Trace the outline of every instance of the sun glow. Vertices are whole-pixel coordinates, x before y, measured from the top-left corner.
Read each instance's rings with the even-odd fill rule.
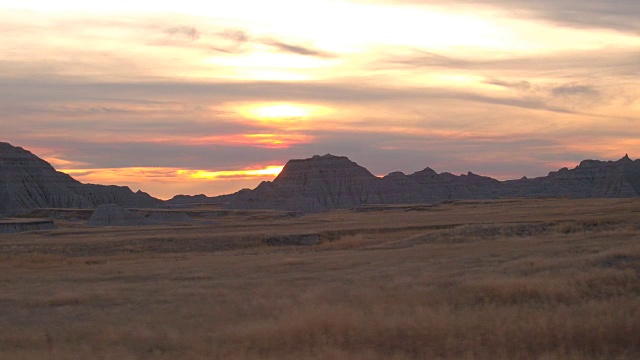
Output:
[[[285,124],[289,125],[293,123],[301,122],[308,119],[323,116],[332,113],[331,109],[323,106],[294,103],[260,103],[258,104],[251,104],[247,105],[233,106],[239,114],[248,119],[260,121],[263,125],[280,125]]]
[[[260,118],[271,118],[294,117],[304,117],[309,116],[310,112],[309,109],[295,105],[282,104],[278,105],[274,105],[266,106],[259,107],[253,110],[255,115]]]
[[[125,182],[128,180],[145,180],[152,179],[158,181],[180,181],[186,178],[197,179],[228,179],[233,178],[244,179],[260,177],[273,177],[278,175],[282,171],[283,166],[270,165],[263,168],[251,169],[214,171],[153,167],[108,168],[94,169],[59,169],[63,172],[73,176],[78,179],[84,182],[92,182],[99,183],[103,182],[118,183]]]
[[[310,143],[314,140],[313,136],[292,133],[294,134],[238,134],[215,136],[209,136],[192,139],[190,143],[199,145],[216,144],[221,144],[233,146],[249,146],[265,148],[287,148],[293,145]]]
[[[284,166],[268,165],[244,169],[215,171],[211,170],[185,169],[170,167],[140,167],[118,168],[93,168],[57,169],[72,176],[83,183],[104,184],[115,184],[128,186],[132,189],[140,189],[162,199],[168,199],[177,194],[192,193],[203,193],[203,187],[208,195],[216,195],[234,192],[243,187],[253,188],[261,181],[274,179],[282,170]]]
[[[284,166],[268,166],[262,169],[252,169],[240,170],[218,171],[194,170],[180,170],[176,173],[181,176],[187,176],[196,179],[208,179],[231,178],[243,178],[266,177],[277,176],[282,170]]]

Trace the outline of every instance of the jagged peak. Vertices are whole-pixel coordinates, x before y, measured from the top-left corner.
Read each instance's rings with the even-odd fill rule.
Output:
[[[394,171],[384,176],[383,178],[391,179],[392,178],[402,178],[407,176],[406,174],[400,171]]]
[[[604,165],[621,164],[631,163],[635,162],[626,153],[623,157],[616,161],[607,161],[593,160],[589,159],[581,161],[579,165],[575,169],[585,169],[592,168]]]
[[[632,158],[631,160],[628,154],[624,154],[626,155],[617,161],[616,162],[620,163],[633,162]]]
[[[490,177],[481,175],[474,173],[470,171],[468,171],[466,175],[464,174],[460,175],[463,176],[465,176],[469,178],[480,178],[493,179]]]
[[[430,167],[426,167],[425,169],[415,172],[411,175],[419,176],[428,175],[434,176],[432,175],[437,175],[437,172],[431,168]]]

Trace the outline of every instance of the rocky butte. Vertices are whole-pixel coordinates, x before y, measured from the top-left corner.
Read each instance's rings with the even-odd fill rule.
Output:
[[[327,154],[306,159],[289,161],[279,176],[271,182],[263,182],[253,190],[244,190],[234,194],[211,198],[211,201],[225,201],[228,207],[242,209],[278,209],[292,211],[311,212],[378,204],[400,204],[435,203],[448,200],[481,199],[495,199],[517,197],[615,198],[640,196],[640,160],[633,161],[626,155],[618,161],[585,160],[572,170],[564,168],[540,178],[502,181],[470,173],[457,176],[450,173],[438,173],[429,168],[407,175],[400,172],[393,172],[381,178],[375,176],[366,169],[345,157]]]
[[[163,202],[141,191],[133,193],[128,187],[87,184],[82,184],[66,174],[57,171],[48,163],[23,148],[13,146],[7,143],[0,142],[0,216],[8,216],[26,212],[38,208],[93,208],[102,204],[117,204],[124,207],[157,207]]]

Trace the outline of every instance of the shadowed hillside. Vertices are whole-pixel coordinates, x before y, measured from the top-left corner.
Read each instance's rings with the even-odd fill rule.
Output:
[[[48,163],[22,148],[13,146],[7,143],[0,142],[0,217],[26,212],[32,209],[41,208],[91,208],[103,204],[116,204],[127,207],[154,207],[160,205],[162,202],[141,191],[134,193],[128,187],[87,184],[83,184],[75,180],[71,176],[57,171]]]
[[[633,161],[626,156],[617,161],[584,160],[573,170],[565,168],[540,178],[502,181],[470,173],[457,176],[450,173],[438,173],[430,168],[407,175],[400,172],[393,172],[382,178],[376,177],[363,167],[346,158],[327,154],[306,159],[289,161],[276,179],[271,182],[264,182],[252,190],[244,190],[238,193],[209,199],[210,202],[227,202],[229,208],[248,209],[276,209],[305,212],[312,212],[379,204],[406,204],[437,203],[448,200],[493,199],[523,197],[611,198],[640,197],[640,160]],[[188,198],[182,197],[168,203],[188,203]],[[205,200],[199,196],[198,201]]]

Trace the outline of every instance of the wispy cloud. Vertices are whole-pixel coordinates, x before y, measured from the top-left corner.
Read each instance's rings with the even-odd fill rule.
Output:
[[[281,52],[290,53],[299,55],[326,58],[332,58],[336,55],[327,52],[309,47],[298,45],[291,44],[271,39],[266,39],[261,42],[272,47]]]
[[[599,94],[597,90],[590,86],[581,85],[575,84],[563,84],[565,85],[558,86],[551,89],[552,94],[558,96],[584,95],[591,95],[595,96]]]
[[[183,37],[188,39],[194,41],[199,39],[201,35],[200,31],[194,27],[190,26],[175,26],[173,27],[169,27],[163,31],[167,34],[173,36]]]
[[[546,101],[544,97],[527,96],[494,96],[475,92],[437,87],[405,88],[362,86],[354,85],[348,80],[344,82],[312,84],[303,83],[263,82],[237,82],[203,83],[168,82],[106,83],[69,83],[64,86],[65,91],[63,96],[59,91],[62,85],[48,87],[46,83],[40,84],[8,81],[4,82],[0,78],[0,92],[8,102],[16,101],[63,102],[74,100],[93,100],[96,93],[106,97],[126,96],[130,99],[187,99],[200,102],[209,101],[213,104],[234,101],[275,101],[320,102],[335,103],[337,108],[346,103],[357,104],[375,103],[379,101],[423,101],[427,102],[448,101],[462,101],[546,111],[558,113],[574,113],[577,111]]]
[[[529,74],[543,75],[552,72],[575,75],[580,74],[589,74],[606,72],[607,76],[633,76],[640,72],[640,48],[631,48],[627,49],[607,49],[600,51],[572,51],[549,54],[522,56],[508,56],[500,55],[493,58],[479,58],[472,55],[462,58],[418,50],[400,55],[389,55],[371,65],[379,69],[405,67],[422,68],[442,68],[475,71],[493,71],[503,73],[518,73],[522,76]]]
[[[473,10],[479,7],[484,8],[489,7],[503,11],[514,17],[539,19],[552,22],[561,25],[582,28],[599,28],[640,34],[640,3],[634,0],[564,0],[560,1],[548,0],[523,0],[519,1],[505,0],[455,0],[451,1],[437,0],[357,0],[366,3],[384,3],[432,6],[441,6],[454,7],[460,10]]]
[[[637,1],[626,0],[508,1],[376,0],[312,1],[288,3],[298,16],[277,12],[273,3],[255,2],[257,13],[234,3],[222,8],[202,2],[187,9],[179,4],[162,3],[153,13],[139,6],[135,11],[110,12],[94,11],[67,13],[48,4],[50,11],[0,11],[0,125],[4,141],[41,151],[55,166],[92,171],[76,175],[90,182],[111,182],[107,172],[95,169],[131,169],[132,175],[113,182],[139,185],[145,190],[167,185],[166,192],[203,192],[207,181],[165,181],[175,170],[214,173],[283,164],[289,159],[327,153],[345,154],[379,174],[392,170],[415,171],[427,165],[445,171],[499,175],[538,176],[555,169],[549,166],[631,150],[640,136],[640,44]],[[265,115],[241,111],[267,104],[297,104],[302,108],[326,108],[332,111]],[[224,189],[256,185],[255,180],[235,178]],[[83,9],[92,9],[92,2],[84,2]],[[223,184],[222,175],[210,183]],[[217,187],[208,194],[227,191]]]

